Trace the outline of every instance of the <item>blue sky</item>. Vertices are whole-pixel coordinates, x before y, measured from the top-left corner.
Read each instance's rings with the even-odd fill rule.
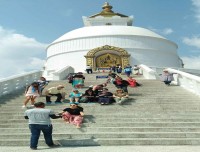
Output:
[[[45,48],[53,41],[62,35],[74,29],[83,27],[82,16],[89,16],[97,13],[102,10],[102,5],[107,1],[103,0],[23,0],[0,0],[0,56],[1,62],[0,67],[1,69],[0,78],[29,71],[36,69],[40,69],[43,65],[46,55]],[[134,15],[134,21],[133,26],[143,27],[151,30],[161,35],[174,42],[179,46],[178,53],[183,60],[186,68],[193,68],[200,69],[200,0],[107,0],[113,7],[113,11],[129,16]],[[9,65],[9,69],[6,65]]]

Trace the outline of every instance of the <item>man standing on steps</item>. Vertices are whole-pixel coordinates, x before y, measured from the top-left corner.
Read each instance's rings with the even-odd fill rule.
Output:
[[[92,68],[92,66],[88,65],[86,67],[86,71],[89,75],[90,72],[92,74],[93,73]]]
[[[60,145],[56,145],[53,143],[52,136],[52,131],[53,129],[50,118],[54,119],[61,118],[63,116],[55,115],[53,111],[49,109],[43,109],[45,108],[45,104],[42,102],[38,102],[34,104],[35,108],[33,109],[26,110],[24,115],[25,119],[29,119],[29,128],[31,132],[30,147],[33,150],[37,150],[37,147],[39,138],[41,131],[43,132],[45,141],[48,146],[52,148],[54,147],[58,147]]]

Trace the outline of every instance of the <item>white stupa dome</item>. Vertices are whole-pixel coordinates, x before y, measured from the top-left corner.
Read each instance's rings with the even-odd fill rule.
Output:
[[[167,39],[147,29],[139,27],[131,26],[89,26],[87,27],[83,27],[69,32],[60,37],[53,42],[54,43],[55,43],[71,39],[84,38],[88,37],[105,36],[110,36],[108,35],[117,36],[125,36],[123,35],[130,36],[140,36],[156,38]]]
[[[133,16],[128,16],[118,13],[112,12],[112,6],[110,6],[108,2],[103,5],[103,11],[89,17],[83,17],[84,27],[73,30],[69,32],[58,38],[50,44],[47,48],[47,54],[46,67],[45,72],[47,76],[56,71],[63,69],[68,66],[74,67],[75,72],[84,72],[86,65],[92,66],[94,70],[101,67],[109,67],[113,65],[120,65],[124,67],[128,64],[135,65],[144,64],[151,67],[182,67],[182,62],[177,53],[178,46],[173,42],[158,34],[150,30],[140,27],[132,26]]]

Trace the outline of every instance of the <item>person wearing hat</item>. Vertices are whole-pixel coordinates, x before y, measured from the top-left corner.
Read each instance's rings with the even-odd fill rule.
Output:
[[[73,89],[71,93],[69,94],[70,102],[80,102],[81,96],[82,98],[82,93],[78,91],[80,90],[77,89]]]
[[[49,88],[45,93],[46,97],[46,102],[47,104],[51,104],[52,103],[51,100],[51,96],[56,96],[57,98],[55,102],[56,103],[61,103],[62,98],[64,101],[65,97],[65,93],[66,94],[62,89],[65,87],[62,85],[57,85],[59,86]]]
[[[62,117],[65,122],[70,123],[76,125],[76,128],[80,128],[82,123],[84,114],[83,112],[83,108],[79,106],[78,107],[78,102],[70,102],[70,107],[68,108],[63,109],[63,112],[61,113]]]
[[[115,100],[117,104],[121,104],[128,100],[128,96],[129,97],[127,92],[124,92],[124,90],[119,88],[119,90],[118,88],[114,94],[113,93],[114,100]]]

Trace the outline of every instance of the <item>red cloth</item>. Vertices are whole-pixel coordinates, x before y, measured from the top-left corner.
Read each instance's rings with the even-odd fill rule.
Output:
[[[132,78],[129,78],[127,81],[129,82],[129,86],[132,87],[136,87],[136,80]]]

